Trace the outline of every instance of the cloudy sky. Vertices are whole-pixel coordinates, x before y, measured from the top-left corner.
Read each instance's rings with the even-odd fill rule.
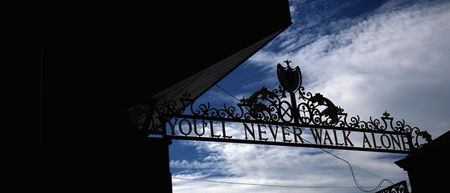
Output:
[[[319,92],[343,108],[350,116],[359,115],[366,121],[370,116],[380,117],[386,109],[395,118],[402,118],[411,125],[430,132],[435,138],[450,130],[450,42],[450,1],[402,0],[371,1],[363,0],[344,1],[330,0],[316,0],[312,1],[292,0],[290,4],[293,25],[220,82],[220,86],[239,98],[249,95],[263,86],[270,88],[276,88],[278,84],[276,77],[276,64],[288,59],[301,68],[304,88],[313,93]],[[310,148],[266,146],[220,143],[174,141],[170,148],[171,169],[174,193],[194,192],[199,193],[221,192],[236,193],[258,192],[263,193],[324,192],[362,192],[356,188],[348,164],[318,149]],[[356,178],[361,185],[370,187],[375,186],[385,177],[396,183],[408,179],[406,172],[393,163],[406,155],[401,154],[330,150],[333,153],[353,163]],[[238,101],[214,86],[198,100],[234,104]],[[268,186],[220,183],[216,181],[276,185]],[[391,184],[383,182],[384,187]]]

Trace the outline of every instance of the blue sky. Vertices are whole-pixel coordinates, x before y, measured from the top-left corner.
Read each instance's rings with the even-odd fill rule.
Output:
[[[434,138],[450,130],[450,121],[448,113],[450,106],[450,24],[450,2],[442,1],[387,0],[383,1],[361,0],[346,1],[324,0],[305,1],[301,0],[291,0],[290,5],[293,25],[217,84],[239,98],[247,96],[262,87],[276,88],[278,84],[275,71],[276,64],[288,59],[301,67],[304,87],[313,93],[319,92],[343,108],[350,116],[359,115],[366,120],[369,116],[380,117],[386,109],[394,118],[404,118],[406,122],[430,132]],[[309,189],[253,186],[182,180],[177,178],[203,179],[223,181],[282,185],[331,186],[354,186],[351,174],[345,163],[317,149],[203,142],[191,142],[173,141],[170,150],[171,167],[174,193],[197,192],[233,192],[237,193],[250,192],[273,192],[277,193],[292,192],[356,192],[361,192],[355,188],[344,189],[322,188]],[[360,184],[368,186],[376,186],[382,178],[388,178],[395,182],[408,179],[407,174],[392,162],[405,157],[401,154],[393,154],[336,150],[331,151],[354,164],[356,176]],[[223,103],[236,104],[234,99],[215,86],[202,96],[198,101],[211,101],[217,104]]]

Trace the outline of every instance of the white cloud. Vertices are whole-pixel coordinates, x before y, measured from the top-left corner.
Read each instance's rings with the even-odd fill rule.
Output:
[[[170,166],[173,168],[191,169],[204,169],[211,168],[212,166],[212,164],[208,162],[199,162],[197,161],[191,162],[184,160],[171,160],[170,162]]]
[[[286,59],[290,59],[301,66],[306,89],[315,92],[321,92],[352,115],[359,114],[366,118],[370,116],[379,116],[386,110],[390,111],[392,116],[405,119],[412,124],[428,130],[436,137],[450,129],[450,121],[447,114],[450,107],[450,45],[450,22],[450,4],[446,3],[441,5],[421,9],[414,7],[403,10],[377,15],[337,34],[323,36],[307,46],[294,53],[275,53],[268,51],[260,52],[250,59],[254,63],[261,65],[273,72],[277,63]],[[295,47],[295,43],[290,45]]]
[[[197,143],[197,146],[203,150],[207,150],[211,154],[202,161],[229,175],[227,176],[209,177],[208,180],[239,182],[263,184],[313,186],[354,186],[350,171],[345,163],[329,155],[322,152],[318,149],[306,149],[282,147],[276,147],[235,144],[211,143]],[[198,173],[191,176],[185,175],[175,175],[176,182],[181,181],[185,182],[181,184],[174,183],[174,192],[243,192],[247,191],[254,192],[292,192],[293,189],[297,191],[306,192],[336,192],[336,189],[317,189],[266,187],[244,185],[224,184],[207,182],[189,181],[188,182],[176,178],[181,177],[191,179],[199,179]],[[398,181],[406,179],[406,174],[392,163],[399,158],[392,158],[378,159],[385,154],[377,153],[369,153],[338,151],[333,152],[343,157],[365,169],[384,177],[388,176],[394,181]],[[354,170],[359,183],[364,186],[375,186],[381,179],[357,167]],[[351,189],[343,189],[347,192],[360,192],[355,188]],[[208,171],[203,171],[203,173],[208,173]]]
[[[379,116],[386,110],[390,111],[392,116],[402,118],[413,125],[429,131],[436,137],[450,129],[448,114],[450,107],[450,26],[450,3],[443,3],[438,6],[405,8],[401,10],[381,13],[371,17],[337,34],[323,36],[294,53],[262,51],[250,59],[252,63],[262,66],[274,73],[275,64],[287,59],[293,60],[295,64],[300,64],[306,84],[306,89],[315,92],[321,92],[351,115],[358,114],[367,119],[369,115]],[[200,173],[177,175],[173,177],[198,178],[206,177],[208,173],[216,173],[221,170],[224,175],[207,177],[211,180],[286,185],[335,186],[352,186],[354,183],[347,165],[343,162],[317,149],[249,145],[200,142],[192,142],[198,149],[208,153],[204,159],[190,163],[181,161],[172,161],[173,165],[195,165],[204,170]],[[396,182],[407,179],[406,173],[392,162],[402,159],[403,155],[352,151],[332,151],[363,169],[355,168],[356,176],[361,185],[375,186],[381,179],[370,173],[374,173],[383,178],[387,177]],[[191,192],[240,192],[269,192],[273,193],[292,192],[361,192],[356,189],[308,189],[265,187],[193,181],[185,181],[174,178],[174,193]],[[286,41],[284,47],[296,47],[299,41]]]

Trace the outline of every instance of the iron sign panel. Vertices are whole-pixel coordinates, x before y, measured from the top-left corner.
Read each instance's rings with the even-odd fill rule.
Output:
[[[176,101],[166,101],[155,105],[157,116],[143,113],[138,115],[147,118],[141,121],[146,127],[170,139],[227,142],[291,146],[312,147],[355,150],[400,153],[407,153],[417,149],[427,143],[431,142],[431,136],[427,132],[406,124],[404,120],[395,120],[386,112],[379,118],[369,118],[369,120],[361,120],[359,116],[349,117],[343,109],[321,94],[308,92],[301,86],[302,80],[300,67],[291,68],[290,61],[285,61],[286,67],[278,63],[277,73],[280,84],[279,88],[270,90],[264,87],[254,93],[250,97],[241,99],[236,105],[230,105],[224,104],[222,108],[212,107],[211,103],[197,104],[190,98],[189,93],[185,93],[184,97]],[[175,109],[174,106],[184,106],[184,109]],[[157,117],[159,121],[152,121],[151,117]],[[155,122],[159,122],[163,125],[151,125]]]

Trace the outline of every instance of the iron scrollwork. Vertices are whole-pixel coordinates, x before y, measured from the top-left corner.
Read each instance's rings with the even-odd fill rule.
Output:
[[[222,108],[211,107],[210,103],[195,105],[187,92],[182,98],[177,101],[164,101],[157,104],[155,113],[151,114],[147,113],[147,120],[149,120],[150,128],[160,128],[162,123],[167,121],[171,116],[187,113],[197,117],[222,119],[245,120],[273,122],[288,124],[295,124],[301,127],[312,127],[321,128],[321,127],[359,130],[378,131],[384,131],[389,130],[393,132],[410,135],[410,147],[417,149],[424,145],[419,143],[419,137],[423,138],[429,143],[431,143],[431,135],[424,131],[406,124],[404,120],[399,120],[395,121],[388,112],[384,112],[380,118],[374,118],[370,117],[367,121],[361,120],[359,115],[351,117],[340,107],[335,105],[331,100],[319,93],[312,94],[311,92],[307,92],[301,84],[302,82],[301,72],[299,67],[292,68],[290,65],[291,61],[285,61],[286,67],[280,64],[277,67],[277,74],[280,84],[277,89],[270,89],[263,87],[251,95],[250,97],[241,99],[237,104],[231,106],[224,104]],[[187,108],[178,108],[180,105]]]
[[[149,100],[151,101],[147,104],[137,105],[129,109],[130,117],[132,123],[136,128],[141,129],[148,129],[150,134],[163,134],[163,124],[171,118],[176,115],[183,113],[185,108],[194,101],[189,93],[184,93],[181,98],[168,100],[166,98]]]
[[[375,193],[409,193],[407,183],[406,185],[406,181],[401,181],[401,182],[394,184],[393,185],[378,191]]]

